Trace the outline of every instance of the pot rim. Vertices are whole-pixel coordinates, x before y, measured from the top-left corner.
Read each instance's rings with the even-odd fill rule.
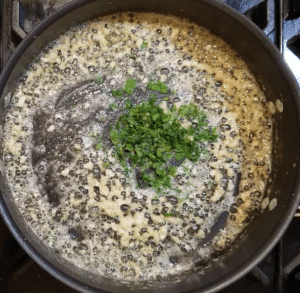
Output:
[[[239,267],[237,267],[229,274],[216,281],[212,284],[208,284],[200,288],[193,290],[189,292],[204,292],[209,293],[216,292],[228,286],[247,274],[250,270],[264,259],[271,251],[283,235],[290,223],[296,211],[300,197],[300,183],[295,180],[293,197],[292,201],[285,210],[281,221],[272,232],[268,239],[260,249]],[[204,4],[220,10],[231,17],[242,26],[248,30],[256,38],[277,64],[278,68],[284,73],[285,79],[293,94],[293,100],[295,104],[297,113],[300,113],[300,97],[298,85],[290,69],[275,46],[263,32],[246,17],[224,3],[216,0],[201,0]],[[15,238],[28,255],[44,269],[57,279],[69,286],[81,292],[107,292],[85,284],[62,271],[49,261],[27,240],[11,215],[3,197],[1,193],[0,200],[0,212],[6,224]],[[71,11],[75,10],[88,4],[100,0],[77,0],[67,4],[56,11],[35,27],[19,45],[5,66],[0,78],[0,89],[2,97],[4,87],[11,73],[18,61],[22,56],[24,51],[28,48],[35,39],[54,22],[66,15]],[[297,171],[296,178],[300,178],[300,169],[297,165]],[[300,114],[297,117],[297,122],[300,126]]]

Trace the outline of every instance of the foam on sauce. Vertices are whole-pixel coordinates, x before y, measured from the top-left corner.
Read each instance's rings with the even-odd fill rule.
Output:
[[[94,20],[69,30],[45,49],[20,81],[13,95],[5,120],[3,145],[6,171],[13,198],[28,224],[45,243],[77,266],[99,274],[121,279],[138,278],[146,280],[190,270],[196,258],[206,265],[214,251],[226,249],[250,221],[260,206],[271,169],[272,131],[272,115],[276,106],[267,103],[264,95],[246,64],[228,45],[205,29],[178,18],[151,14],[118,14]],[[196,164],[186,160],[178,169],[177,175],[172,182],[172,186],[182,191],[166,190],[166,194],[157,194],[151,189],[137,189],[135,174],[126,174],[113,155],[113,149],[109,139],[109,126],[115,122],[121,111],[110,107],[111,102],[123,107],[125,99],[112,97],[111,90],[121,88],[129,76],[137,80],[137,88],[131,98],[135,104],[147,99],[145,92],[149,80],[165,81],[170,91],[159,102],[166,112],[171,105],[186,105],[192,102],[207,114],[209,125],[218,129],[219,137],[217,143],[205,143],[204,147],[209,151]],[[225,225],[209,243],[199,246],[207,237],[222,214],[229,212]],[[94,146],[101,141],[102,148],[98,150]],[[181,121],[184,127],[189,127],[189,122]],[[282,108],[282,104],[276,103],[277,108]],[[240,181],[237,190],[237,177]]]

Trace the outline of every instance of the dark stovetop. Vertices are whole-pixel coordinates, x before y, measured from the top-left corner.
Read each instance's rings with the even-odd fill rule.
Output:
[[[219,292],[224,293],[295,293],[300,291],[300,219],[294,218],[288,229],[279,243],[267,257],[250,273],[225,289]],[[292,70],[300,85],[300,0],[221,0],[235,9],[243,13],[259,26],[264,32],[277,46],[282,53],[286,61]],[[15,240],[0,217],[0,292],[7,293],[40,293],[57,292],[74,293],[77,292],[54,278],[31,260]],[[14,50],[21,40],[31,29],[38,22],[64,4],[73,0],[20,0],[20,6],[15,0],[0,0],[1,6],[1,67],[5,64]],[[12,14],[7,13],[8,9]]]

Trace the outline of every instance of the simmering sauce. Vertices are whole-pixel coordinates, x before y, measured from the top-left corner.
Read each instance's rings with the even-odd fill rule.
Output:
[[[230,46],[204,28],[178,18],[153,14],[134,14],[130,13],[106,16],[72,28],[49,45],[31,65],[18,84],[12,96],[5,120],[3,145],[6,173],[13,199],[30,227],[44,243],[78,267],[103,275],[123,279],[151,279],[179,273],[190,269],[196,260],[203,265],[209,262],[214,251],[221,251],[228,247],[251,220],[260,206],[271,169],[272,133],[272,116],[273,112],[255,78],[245,63]],[[128,96],[116,97],[111,92],[123,88],[128,77],[136,81],[136,87],[129,97],[134,106],[150,99],[147,86],[151,80],[164,82],[168,89],[167,94],[157,94],[157,104],[168,114],[172,107],[193,104],[206,114],[208,127],[216,127],[218,138],[216,142],[205,141],[201,146],[205,151],[197,162],[185,160],[178,166],[177,173],[171,180],[172,188],[165,188],[162,193],[150,187],[138,188],[136,172],[126,172],[114,155],[115,151],[110,138],[110,128],[126,110],[122,110]],[[212,235],[215,225],[220,219],[224,222],[216,235]],[[186,128],[198,121],[180,120],[181,125]]]

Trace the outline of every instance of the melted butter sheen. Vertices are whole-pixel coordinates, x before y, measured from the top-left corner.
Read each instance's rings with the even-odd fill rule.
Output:
[[[177,18],[150,14],[117,14],[92,21],[71,29],[47,47],[30,67],[16,88],[5,120],[4,137],[4,155],[8,181],[15,202],[26,220],[38,237],[75,265],[98,274],[122,279],[139,278],[145,280],[189,270],[193,265],[191,261],[195,255],[207,264],[213,250],[222,250],[230,245],[249,222],[260,205],[271,168],[272,134],[272,113],[264,95],[246,64],[228,45],[205,29]],[[194,164],[186,161],[178,169],[177,176],[172,181],[173,188],[178,188],[182,191],[167,190],[167,195],[159,196],[151,189],[136,189],[135,173],[126,174],[114,157],[109,139],[108,127],[116,121],[120,111],[109,107],[110,102],[123,107],[125,99],[112,97],[111,90],[122,88],[128,75],[137,80],[137,90],[131,98],[136,105],[147,98],[143,93],[149,80],[165,81],[169,89],[169,101],[160,100],[161,105],[167,113],[170,106],[186,105],[192,102],[207,113],[209,125],[217,128],[219,135],[218,142],[203,144],[209,153],[202,156],[200,161]],[[223,211],[230,211],[224,229],[205,247],[199,248],[198,244],[209,232]],[[238,172],[242,174],[238,194],[233,196]],[[104,147],[100,150],[93,148],[99,141],[99,136]],[[183,259],[180,263],[169,260],[171,256]],[[188,127],[190,122],[182,121],[183,127]]]

